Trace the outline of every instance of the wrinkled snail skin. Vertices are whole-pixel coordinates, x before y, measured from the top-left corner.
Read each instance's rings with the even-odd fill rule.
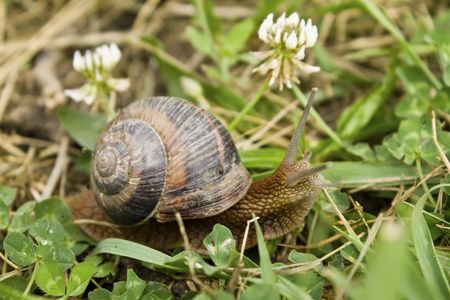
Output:
[[[67,202],[71,209],[73,219],[89,219],[123,224],[117,229],[90,223],[81,224],[82,229],[94,239],[99,240],[110,237],[118,237],[144,244],[157,249],[168,249],[184,245],[175,218],[175,212],[181,213],[192,250],[205,254],[203,240],[212,230],[215,224],[222,224],[230,229],[239,246],[242,242],[247,222],[255,213],[266,239],[274,239],[293,231],[304,219],[317,199],[322,187],[326,186],[324,177],[312,169],[308,161],[310,155],[295,163],[295,150],[299,141],[291,141],[290,150],[279,167],[271,176],[253,183],[247,170],[243,167],[233,142],[227,131],[214,117],[186,101],[178,98],[156,97],[138,101],[123,109],[107,127],[100,138],[93,153],[91,164],[91,186],[92,190],[69,198]],[[303,170],[311,170],[290,186],[285,181],[290,174],[301,174]],[[255,231],[251,225],[247,240],[246,248],[253,246],[257,243]],[[116,157],[125,157],[127,161],[115,162]],[[147,182],[154,183],[156,187],[150,186]],[[156,166],[161,169],[150,171]],[[137,204],[129,201],[137,199]]]

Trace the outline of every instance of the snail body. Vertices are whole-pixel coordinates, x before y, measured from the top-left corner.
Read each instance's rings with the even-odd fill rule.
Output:
[[[233,141],[223,125],[207,112],[182,99],[170,97],[159,97],[147,98],[133,103],[120,111],[114,120],[109,124],[100,137],[93,152],[91,162],[91,192],[67,199],[75,219],[92,219],[100,221],[112,221],[122,225],[118,231],[104,226],[89,224],[81,225],[87,233],[98,240],[108,237],[120,237],[139,242],[155,248],[174,248],[183,244],[175,218],[176,212],[181,214],[192,249],[204,253],[203,240],[217,223],[227,226],[231,231],[238,244],[242,243],[247,222],[255,213],[266,239],[274,239],[292,231],[302,222],[311,209],[323,187],[330,186],[318,172],[331,164],[313,168],[309,164],[310,151],[299,161],[295,162],[295,156],[302,129],[313,99],[312,95],[293,137],[286,155],[279,167],[271,176],[253,183],[248,172],[242,164]],[[256,232],[249,230],[246,247],[256,245]]]

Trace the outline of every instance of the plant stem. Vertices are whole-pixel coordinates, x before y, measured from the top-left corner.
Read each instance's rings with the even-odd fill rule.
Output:
[[[35,264],[34,267],[31,277],[26,289],[23,294],[23,296],[26,296],[29,292],[31,288],[33,285],[35,278],[37,270],[40,264],[40,259],[38,259]]]
[[[436,202],[433,197],[432,197],[428,186],[426,183],[426,181],[423,182],[423,187],[424,191],[428,194],[428,198],[430,202],[433,206],[436,206]],[[424,180],[424,176],[423,171],[421,166],[421,162],[420,158],[416,158],[416,167],[420,180]]]
[[[195,7],[196,5],[198,11],[197,12],[200,24],[201,27],[208,41],[209,47],[210,47],[213,58],[217,65],[219,65],[220,60],[218,58],[214,45],[214,41],[213,37],[207,18],[204,5],[203,0],[195,0]]]
[[[228,125],[227,129],[228,131],[232,131],[239,123],[250,110],[255,106],[269,86],[269,80],[266,80],[264,84],[257,93],[247,104],[242,110],[238,116]]]
[[[310,111],[310,113],[313,118],[318,124],[323,131],[334,141],[340,146],[344,146],[344,143],[339,137],[325,122],[320,116],[314,108],[312,107]],[[306,97],[297,86],[298,85],[292,84],[293,88],[292,89],[294,93],[297,98],[302,104],[304,106],[305,106],[307,102],[307,98]]]
[[[371,16],[385,27],[387,31],[391,33],[397,41],[401,47],[410,57],[413,61],[422,71],[431,83],[436,89],[442,89],[442,84],[427,67],[420,58],[413,50],[410,46],[401,32],[394,24],[386,14],[376,5],[370,0],[359,0],[359,2],[363,7]]]

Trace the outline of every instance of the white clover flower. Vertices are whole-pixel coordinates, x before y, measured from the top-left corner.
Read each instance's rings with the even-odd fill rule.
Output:
[[[305,52],[306,48],[313,47],[317,40],[318,36],[318,31],[317,27],[312,25],[311,19],[305,20],[300,20],[298,13],[294,12],[288,18],[284,12],[274,23],[273,18],[273,14],[269,14],[262,23],[258,31],[258,37],[273,49],[266,51],[253,52],[251,53],[264,62],[252,71],[258,72],[264,75],[267,74],[271,77],[269,83],[271,85],[278,80],[281,91],[284,85],[291,89],[291,82],[300,83],[296,75],[298,70],[308,73],[318,72],[320,67],[308,65],[302,61],[305,56]]]
[[[111,72],[113,68],[117,65],[121,57],[121,52],[117,45],[113,43],[110,46],[104,44],[93,51],[87,50],[84,56],[79,51],[75,51],[73,61],[73,68],[89,80],[88,82],[78,89],[64,90],[65,95],[78,102],[83,100],[88,106],[92,104],[101,90],[111,90],[121,92],[127,90],[130,85],[129,79],[125,78],[116,79],[112,77]]]

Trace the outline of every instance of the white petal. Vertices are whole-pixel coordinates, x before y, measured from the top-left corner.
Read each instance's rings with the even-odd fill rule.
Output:
[[[100,56],[97,52],[94,52],[92,55],[93,61],[95,66],[98,67],[102,65],[102,62]]]
[[[84,59],[80,52],[81,51],[77,51],[79,50],[75,51],[73,61],[73,65],[74,69],[80,72],[84,71],[86,68],[85,60]]]
[[[300,31],[304,31],[303,30],[305,26],[305,21],[303,18],[300,22],[299,29]]]
[[[81,87],[82,88],[74,89],[70,89],[64,90],[64,94],[72,99],[77,102],[84,101],[86,104],[91,105],[95,99],[96,94],[98,89],[94,86],[90,84],[86,84]]]
[[[304,71],[308,73],[314,73],[320,71],[320,67],[316,66],[309,65],[307,64],[303,64],[302,69]]]
[[[303,45],[305,43],[306,39],[305,31],[303,30],[302,30],[299,35],[298,42],[299,45]]]
[[[300,49],[295,55],[295,58],[299,60],[303,60],[305,56],[305,46],[303,45]]]
[[[65,89],[64,91],[64,95],[71,98],[75,101],[78,102],[83,100],[86,94],[83,90],[79,89]]]
[[[264,22],[263,23],[260,27],[258,31],[258,35],[261,40],[267,43],[268,42],[267,35],[267,30],[265,25]]]
[[[108,85],[113,89],[119,92],[123,92],[127,90],[128,89],[130,85],[130,80],[127,78],[123,78],[117,79],[111,78],[113,79],[108,80]]]
[[[278,28],[277,31],[276,35],[274,39],[274,40],[276,44],[280,44],[281,38],[282,29],[280,28]]]
[[[273,13],[270,13],[267,17],[263,22],[264,25],[265,23],[266,29],[266,30],[268,33],[272,33],[272,34],[276,32],[272,31],[273,21]]]
[[[278,29],[277,24],[275,23],[271,26],[271,30],[269,31],[273,34],[277,34],[276,33]]]
[[[273,59],[270,63],[270,65],[269,69],[274,69],[278,67],[279,66],[279,62],[278,59]]]
[[[318,36],[318,30],[316,26],[313,26],[307,33],[306,47],[312,47],[316,43]]]
[[[195,98],[197,98],[203,95],[203,91],[202,87],[198,81],[186,76],[182,76],[180,80],[183,90],[189,95]]]
[[[269,84],[269,86],[273,85],[275,82],[276,78],[272,76],[270,79]]]
[[[274,53],[274,50],[270,50],[268,51],[263,51],[249,52],[253,55],[260,60],[263,60],[267,58]]]
[[[92,54],[93,53],[89,50],[87,50],[85,54],[85,57],[86,69],[90,71],[94,71],[94,64]]]
[[[283,14],[278,18],[276,24],[277,22],[277,27],[280,28],[284,28],[286,25],[286,15],[284,11]]]
[[[121,52],[117,45],[114,43],[113,42],[110,46],[110,54],[112,58],[112,60],[115,66],[120,60],[121,58]]]
[[[297,36],[293,30],[287,39],[286,42],[286,47],[290,49],[295,49],[297,46]]]
[[[292,27],[297,27],[299,23],[299,16],[297,12],[292,13],[290,16],[289,16],[287,20],[287,24]]]

